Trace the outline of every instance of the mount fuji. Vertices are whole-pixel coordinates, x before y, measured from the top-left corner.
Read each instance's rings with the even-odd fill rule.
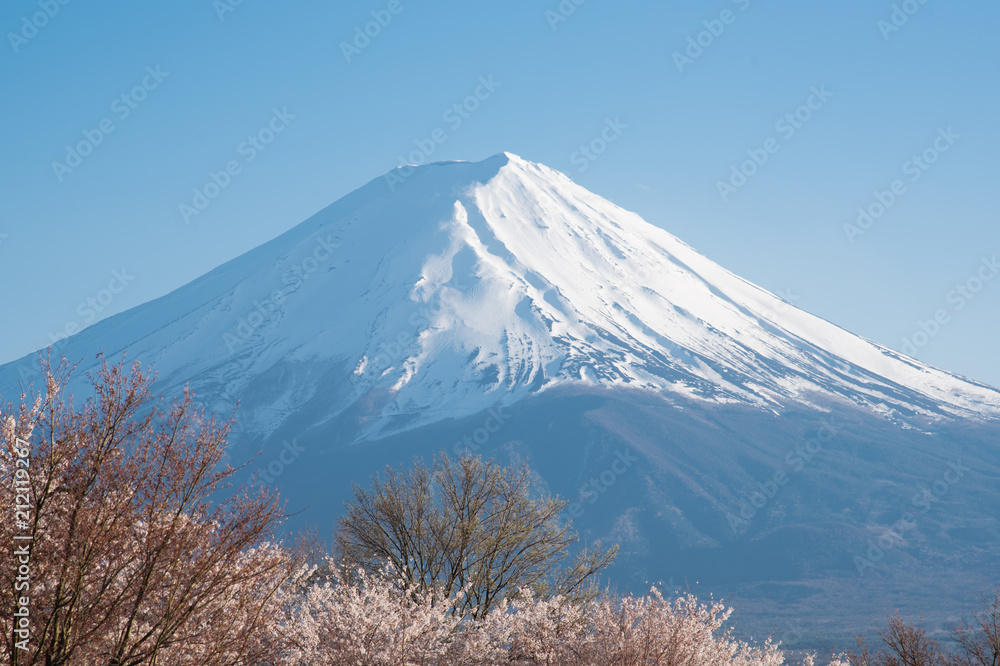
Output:
[[[151,366],[158,374],[156,389],[174,394],[188,383],[208,409],[224,413],[237,409],[230,458],[239,463],[261,452],[249,471],[282,489],[297,522],[329,530],[351,488],[388,463],[395,465],[441,449],[528,458],[543,485],[564,497],[583,537],[620,543],[622,552],[611,576],[622,586],[693,584],[742,599],[741,622],[793,643],[816,636],[841,637],[891,604],[923,614],[942,628],[960,613],[981,579],[999,575],[1000,391],[907,357],[807,313],[722,268],[663,230],[575,184],[558,171],[503,153],[477,163],[449,162],[398,168],[331,205],[300,225],[167,295],[96,324],[56,346],[56,353],[79,361],[78,383],[100,350]],[[0,367],[0,396],[9,401],[38,373],[35,355]]]

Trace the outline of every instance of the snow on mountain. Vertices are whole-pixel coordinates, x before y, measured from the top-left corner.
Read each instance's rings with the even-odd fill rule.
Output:
[[[499,403],[509,405],[533,393],[576,383],[639,388],[717,403],[743,403],[778,412],[790,404],[816,406],[843,401],[896,418],[912,417],[992,419],[1000,415],[1000,391],[929,366],[854,335],[794,307],[715,264],[667,232],[579,186],[556,170],[504,153],[478,163],[452,162],[397,169],[346,197],[286,233],[168,295],[97,324],[70,339],[59,352],[78,359],[104,349],[112,358],[122,350],[158,370],[161,381],[174,389],[187,382],[219,404],[243,399],[241,427],[265,436],[308,405],[314,425],[350,413],[358,424],[355,440],[373,439],[449,418],[460,418]],[[12,388],[17,376],[10,366],[0,369],[0,387]]]
[[[981,582],[1000,576],[997,430],[1000,392],[900,355],[793,307],[711,262],[665,231],[572,183],[565,175],[506,153],[478,163],[455,162],[397,169],[357,190],[286,233],[163,297],[109,318],[56,345],[52,353],[79,363],[71,391],[84,394],[97,351],[116,361],[122,351],[158,372],[157,391],[173,396],[188,382],[208,408],[227,417],[239,400],[228,453],[246,477],[277,486],[290,509],[289,530],[305,527],[328,534],[355,481],[435,452],[471,450],[502,461],[516,455],[530,461],[545,489],[569,501],[567,510],[585,540],[620,544],[619,560],[608,576],[623,588],[642,593],[652,581],[701,581],[720,596],[737,595],[746,605],[741,625],[767,634],[801,621],[816,635],[850,642],[849,626],[864,626],[887,605],[932,614],[940,624],[962,612]],[[15,400],[20,385],[39,378],[33,355],[0,368],[0,400]]]

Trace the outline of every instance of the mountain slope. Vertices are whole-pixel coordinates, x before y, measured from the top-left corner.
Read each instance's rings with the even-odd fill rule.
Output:
[[[64,345],[75,359],[102,348],[115,356],[121,349],[156,368],[164,383],[175,389],[189,380],[198,392],[223,404],[240,398],[245,404],[241,426],[261,435],[272,431],[322,392],[324,404],[317,423],[350,412],[359,412],[355,441],[383,436],[443,419],[467,416],[496,403],[510,405],[536,391],[579,382],[641,388],[718,403],[744,403],[779,412],[789,404],[825,405],[833,400],[861,406],[894,417],[994,418],[1000,411],[1000,392],[895,353],[795,308],[716,265],[668,233],[580,187],[558,172],[505,153],[479,163],[442,163],[395,172],[364,187],[285,234],[164,297],[91,327]]]

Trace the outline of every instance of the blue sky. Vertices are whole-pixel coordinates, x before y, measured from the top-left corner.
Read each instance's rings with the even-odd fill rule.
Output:
[[[162,295],[297,224],[313,213],[398,164],[439,130],[430,160],[480,159],[505,150],[563,171],[581,184],[673,233],[722,265],[805,309],[867,337],[925,361],[1000,386],[1000,358],[994,347],[1000,322],[1000,285],[992,259],[1000,250],[997,103],[1000,98],[1000,5],[982,0],[845,0],[836,3],[748,0],[667,3],[627,0],[469,2],[404,0],[335,3],[185,0],[163,5],[16,0],[0,9],[0,77],[5,125],[0,145],[0,277],[4,285],[0,363],[47,345],[54,336]],[[586,157],[580,146],[595,146],[609,122],[617,127],[602,153]],[[482,99],[457,110],[477,89]],[[858,225],[859,207],[873,215]],[[206,187],[215,197],[198,202]]]

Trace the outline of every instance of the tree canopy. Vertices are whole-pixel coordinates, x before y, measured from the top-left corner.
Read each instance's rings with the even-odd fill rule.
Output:
[[[442,453],[436,456],[431,467],[416,459],[409,470],[388,469],[371,480],[370,490],[354,485],[354,500],[348,503],[335,535],[338,559],[348,572],[355,567],[373,574],[388,565],[392,574],[417,591],[438,590],[449,598],[463,590],[464,596],[457,612],[479,618],[518,588],[531,589],[537,594],[585,598],[595,594],[595,575],[612,563],[618,549],[583,549],[573,561],[566,562],[570,546],[579,540],[568,521],[560,516],[567,502],[537,492],[530,469],[522,461],[506,467],[473,455],[464,455],[455,460]]]

